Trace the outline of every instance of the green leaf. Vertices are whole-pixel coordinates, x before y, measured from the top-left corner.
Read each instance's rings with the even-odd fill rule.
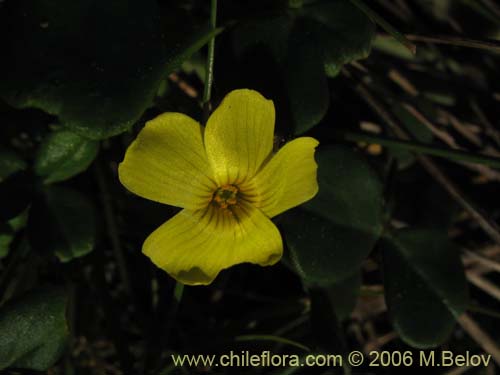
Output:
[[[340,322],[349,318],[356,305],[361,285],[361,272],[357,272],[354,274],[330,286],[325,287],[326,293],[337,316]]]
[[[272,16],[254,19],[239,25],[235,30],[233,34],[233,47],[237,55],[241,57],[245,52],[257,46],[265,46],[272,55],[276,62],[280,64],[285,62],[288,48],[288,39],[294,23],[294,20],[287,14],[278,14]]]
[[[18,156],[15,152],[5,148],[0,148],[0,182],[1,182],[14,173],[24,170],[27,166],[25,161]]]
[[[389,237],[383,244],[382,253],[383,257],[384,283],[386,300],[392,319],[394,327],[406,343],[418,348],[426,348],[435,347],[445,342],[453,330],[456,318],[464,312],[468,304],[467,285],[459,251],[442,232],[413,228],[398,231]]]
[[[316,285],[327,286],[340,281],[349,276],[360,264],[365,252],[363,250],[363,256],[346,251],[344,242],[352,240],[356,235],[356,231],[351,231],[347,228],[342,228],[319,216],[301,209],[297,209],[287,213],[282,222],[291,262],[293,267],[306,285]]]
[[[68,179],[86,170],[95,158],[97,154],[99,142],[90,140],[68,130],[61,130],[52,133],[45,138],[41,144],[35,159],[34,169],[37,174],[44,177],[44,182],[49,183],[61,181]]]
[[[315,198],[305,204],[299,209],[291,211],[283,217],[283,227],[292,262],[306,284],[329,285],[341,281],[350,276],[359,269],[362,262],[373,248],[381,233],[383,200],[381,183],[377,175],[360,154],[346,147],[336,146],[317,150],[316,160],[318,164],[318,175],[319,191]]]
[[[355,228],[367,233],[378,236],[382,227],[382,218],[383,196],[382,187],[379,176],[368,163],[363,155],[348,147],[342,146],[328,146],[317,151],[315,156],[318,166],[318,177],[319,191],[315,198],[303,205],[305,209],[320,215],[334,223],[341,225]]]
[[[91,203],[81,192],[64,187],[52,186],[47,188],[34,204],[31,210],[28,225],[29,238],[34,249],[55,254],[63,263],[78,257],[82,257],[92,251],[95,245],[96,233],[95,212]]]
[[[18,216],[14,217],[5,223],[0,223],[0,259],[6,257],[9,253],[11,244],[14,239],[16,233],[26,225],[28,214],[29,209],[24,210],[26,211],[21,212]]]
[[[329,1],[319,2],[307,7],[302,8],[305,16],[316,21],[316,27],[314,31],[319,42],[322,45],[324,54],[324,62],[328,72],[338,72],[343,65],[356,60],[363,59],[369,56],[375,35],[375,25],[368,17],[349,1],[339,0],[334,1]]]
[[[269,16],[247,21],[238,26],[234,32],[233,45],[237,55],[242,56],[244,52],[260,45],[268,49],[278,65],[282,68],[285,82],[289,92],[289,103],[291,110],[295,134],[302,134],[320,122],[328,111],[329,97],[326,74],[333,76],[337,74],[343,65],[352,61],[367,57],[371,50],[371,46],[375,33],[375,28],[371,20],[347,0],[318,1],[292,9],[286,8]]]
[[[290,36],[287,60],[285,64],[285,78],[288,90],[290,106],[292,116],[294,133],[297,134],[302,134],[320,122],[327,113],[329,105],[329,91],[327,79],[322,61],[322,52],[313,36],[308,31],[313,27],[310,21],[305,19],[300,21],[296,21]]]
[[[0,309],[0,359],[0,370],[8,367],[25,368],[41,371],[45,371],[57,361],[65,347],[68,331],[65,315],[66,303],[65,293],[60,289],[51,289],[45,288],[27,294],[16,300],[9,302]]]
[[[171,40],[171,47],[167,52],[165,71],[165,75],[167,75],[175,70],[180,69],[184,61],[188,59],[196,52],[209,42],[210,39],[218,35],[223,31],[222,27],[212,30],[207,27],[203,27],[193,32],[193,34],[183,37],[181,41],[177,40]]]
[[[130,128],[152,102],[159,84],[165,73],[166,57],[156,0],[101,1],[89,0],[70,2],[63,0],[11,0],[4,2],[0,16],[0,39],[6,59],[2,59],[0,74],[0,95],[10,104],[18,108],[35,107],[58,116],[61,123],[81,135],[95,139],[109,137]]]

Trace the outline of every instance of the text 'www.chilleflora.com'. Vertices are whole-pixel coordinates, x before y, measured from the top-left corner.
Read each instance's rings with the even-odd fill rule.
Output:
[[[354,351],[344,354],[310,354],[301,356],[296,354],[274,354],[269,351],[264,351],[258,354],[247,351],[231,351],[226,354],[216,355],[192,354],[171,354],[172,364],[177,367],[201,367],[205,368],[220,367],[338,367],[346,366],[357,367],[364,365],[368,367],[408,367],[412,366],[425,367],[486,367],[490,365],[492,355],[484,354],[475,354],[471,352],[457,353],[445,350],[432,350],[430,351],[373,351],[366,353],[359,351]]]

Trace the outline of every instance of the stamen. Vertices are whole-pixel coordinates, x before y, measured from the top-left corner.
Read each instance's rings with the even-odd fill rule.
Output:
[[[214,193],[213,197],[213,201],[221,208],[228,208],[229,206],[237,204],[238,200],[238,195],[239,189],[234,185],[223,185],[217,189]]]

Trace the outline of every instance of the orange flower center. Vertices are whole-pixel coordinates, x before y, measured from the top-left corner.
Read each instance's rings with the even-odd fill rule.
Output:
[[[238,200],[238,195],[239,189],[234,185],[223,185],[217,189],[214,193],[213,197],[213,201],[221,208],[227,208],[230,206],[237,204]]]

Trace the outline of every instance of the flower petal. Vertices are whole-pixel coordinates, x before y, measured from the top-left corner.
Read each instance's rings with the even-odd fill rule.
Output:
[[[152,233],[146,240],[143,246],[143,251],[154,263],[180,282],[190,285],[205,285],[211,283],[221,270],[240,263],[248,262],[264,266],[274,264],[281,258],[283,246],[280,234],[275,225],[260,211],[246,203],[231,210],[221,209],[211,205],[205,210],[183,210]]]
[[[319,142],[313,138],[307,137],[300,137],[288,143],[278,151],[278,152],[270,161],[251,181],[247,186],[242,186],[242,190],[248,191],[247,198],[251,203],[261,210],[269,217],[273,217],[291,208],[301,204],[311,199],[318,192],[317,173],[317,165],[314,159],[314,151]]]
[[[207,205],[215,188],[210,166],[207,159],[202,139],[202,128],[196,121],[185,115],[178,113],[165,113],[148,122],[128,149],[122,162],[119,166],[119,179],[126,188],[136,194],[148,199],[166,204],[185,208],[198,209]]]
[[[226,96],[220,105],[213,113],[208,120],[205,132],[205,145],[208,157],[215,173],[215,177],[219,185],[230,184],[237,184],[253,176],[272,151],[275,116],[274,102],[266,99],[256,91],[246,89],[234,90]]]

